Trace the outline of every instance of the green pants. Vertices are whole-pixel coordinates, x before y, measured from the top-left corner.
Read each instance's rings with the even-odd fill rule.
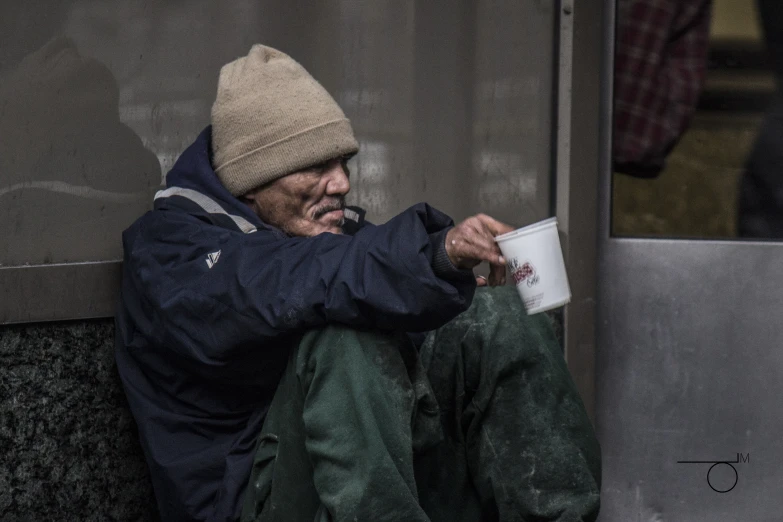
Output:
[[[307,333],[291,356],[260,436],[242,514],[242,522],[273,521],[445,522],[476,521],[592,521],[598,516],[600,483],[600,448],[545,314],[527,317],[513,287],[479,289],[469,310],[428,336],[419,353],[403,334],[390,334],[333,326]]]

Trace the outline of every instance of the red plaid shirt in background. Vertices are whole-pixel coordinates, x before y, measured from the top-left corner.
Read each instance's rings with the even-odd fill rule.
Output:
[[[654,177],[663,169],[667,156],[688,126],[695,110],[705,80],[711,7],[711,0],[618,0],[618,11],[615,65],[614,96],[614,149],[613,154],[615,171],[643,177]]]

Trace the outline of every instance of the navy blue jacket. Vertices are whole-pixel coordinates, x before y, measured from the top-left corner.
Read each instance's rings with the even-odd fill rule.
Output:
[[[210,164],[210,128],[206,129],[179,159],[167,177],[167,189],[157,194],[154,207],[123,233],[124,260],[121,295],[116,317],[116,357],[120,375],[138,428],[163,521],[170,522],[197,520],[221,521],[237,519],[252,461],[255,442],[290,352],[306,329],[333,323],[417,333],[438,328],[468,308],[476,287],[471,271],[455,270],[444,252],[445,233],[453,224],[450,218],[425,204],[417,204],[380,226],[363,225],[354,235],[324,233],[312,238],[290,237],[265,223],[221,185]]]

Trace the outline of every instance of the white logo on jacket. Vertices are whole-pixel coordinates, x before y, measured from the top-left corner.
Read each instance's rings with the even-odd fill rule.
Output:
[[[207,263],[209,269],[211,269],[217,262],[220,256],[222,250],[218,250],[218,251],[211,253],[207,255],[206,263]]]

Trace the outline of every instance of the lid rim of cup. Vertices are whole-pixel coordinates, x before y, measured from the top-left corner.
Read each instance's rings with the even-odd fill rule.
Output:
[[[521,235],[526,235],[538,230],[539,229],[548,227],[552,225],[557,225],[557,217],[551,217],[546,219],[498,236],[494,238],[496,242],[504,241]]]

